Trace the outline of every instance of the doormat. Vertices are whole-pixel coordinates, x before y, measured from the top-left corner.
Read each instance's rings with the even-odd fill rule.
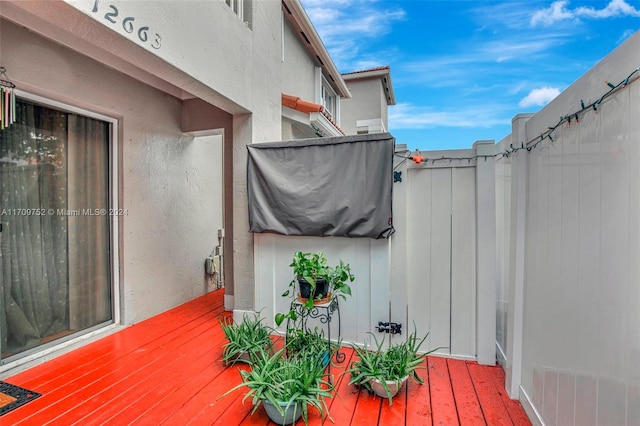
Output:
[[[35,399],[41,396],[41,394],[4,382],[0,381],[0,416],[1,416]]]

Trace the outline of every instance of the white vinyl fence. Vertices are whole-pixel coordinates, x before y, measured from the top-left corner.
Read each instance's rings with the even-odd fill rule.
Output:
[[[287,312],[289,300],[281,297],[292,277],[290,265],[294,251],[323,251],[332,266],[341,259],[351,264],[356,280],[353,286],[353,296],[346,301],[340,301],[341,338],[346,342],[363,344],[371,341],[370,332],[388,342],[404,338],[415,329],[419,336],[429,335],[424,350],[439,348],[436,353],[495,364],[495,174],[492,160],[460,160],[416,165],[409,161],[402,162],[399,154],[396,171],[400,178],[394,185],[394,226],[397,232],[388,240],[334,238],[290,237],[267,234],[255,234],[256,305],[271,322],[276,312]],[[485,153],[492,156],[494,149],[493,141],[478,142],[471,150],[433,153],[465,158]],[[401,324],[402,334],[394,335],[378,332],[377,327],[380,321]],[[338,335],[334,317],[331,332],[333,338]],[[478,201],[479,192],[485,196]]]
[[[640,83],[637,67],[640,63],[640,33],[636,33],[536,115],[519,116],[514,120],[513,133],[496,147],[498,151],[527,142],[532,151],[522,150],[497,162],[499,280],[498,284],[498,343],[507,375],[507,389],[511,396],[520,399],[532,420],[549,425],[634,425],[640,422],[640,170]],[[605,79],[616,85],[625,81],[633,73],[629,81],[598,102],[609,89]],[[572,117],[571,125],[565,120],[551,132],[551,138],[541,137],[563,117]]]
[[[419,335],[430,334],[427,349],[440,348],[438,353],[493,364],[496,359],[506,368],[506,389],[512,398],[520,399],[534,425],[640,425],[640,113],[640,32],[636,33],[537,114],[520,114],[513,119],[511,134],[497,144],[492,141],[478,141],[472,150],[422,153],[426,159],[438,159],[415,166],[410,160],[396,166],[398,182],[394,184],[394,225],[397,231],[390,241],[359,239],[318,239],[255,235],[256,305],[268,317],[286,307],[280,295],[291,278],[288,265],[295,250],[322,250],[334,262],[341,258],[353,264],[357,279],[353,298],[341,306],[343,339],[363,343],[381,319],[404,324],[402,338],[416,325]],[[603,81],[626,83],[602,97],[610,89]]]

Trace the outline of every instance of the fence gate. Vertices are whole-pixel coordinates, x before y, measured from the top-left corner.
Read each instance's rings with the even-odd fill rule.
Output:
[[[406,221],[406,306],[407,332],[411,331],[415,322],[419,336],[429,333],[426,349],[440,348],[437,353],[463,357],[476,357],[476,168],[471,166],[453,167],[408,168],[405,191]],[[396,204],[394,212],[404,207]]]

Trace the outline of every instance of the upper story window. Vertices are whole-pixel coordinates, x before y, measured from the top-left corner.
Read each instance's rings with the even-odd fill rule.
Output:
[[[322,103],[325,111],[333,118],[336,116],[336,102],[337,96],[334,90],[329,86],[327,82],[323,79],[321,91]]]
[[[252,27],[252,0],[225,0],[226,3],[239,18],[250,28]]]
[[[321,67],[315,67],[315,102],[323,106],[325,114],[339,126],[340,124],[340,98],[324,76]]]

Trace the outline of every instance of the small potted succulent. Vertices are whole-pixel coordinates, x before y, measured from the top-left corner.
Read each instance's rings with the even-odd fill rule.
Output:
[[[249,363],[251,354],[264,350],[271,354],[273,347],[273,342],[270,337],[274,330],[262,323],[262,320],[258,314],[252,316],[244,314],[242,322],[235,324],[231,318],[223,318],[220,322],[223,332],[228,341],[224,346],[223,351],[223,361],[227,364],[232,364],[236,362],[242,362]]]
[[[251,355],[252,367],[249,371],[241,370],[242,383],[229,390],[223,396],[243,387],[249,388],[243,399],[251,398],[254,405],[253,414],[260,405],[264,405],[266,413],[273,422],[280,425],[294,424],[301,416],[308,426],[308,407],[311,406],[318,410],[323,420],[329,413],[325,399],[332,397],[333,386],[327,381],[323,366],[310,357],[284,357],[284,347],[272,355],[263,350]]]
[[[361,386],[381,397],[388,398],[390,406],[392,403],[392,399],[410,376],[421,384],[425,381],[417,374],[417,370],[425,367],[421,365],[426,355],[438,349],[419,355],[418,352],[428,335],[418,341],[415,329],[404,343],[393,345],[385,351],[382,349],[384,338],[380,341],[372,334],[376,344],[376,351],[368,351],[366,346],[363,348],[352,346],[358,358],[350,364],[349,368],[343,372],[351,374],[350,384]]]
[[[314,304],[320,302],[327,302],[336,297],[340,297],[346,300],[346,296],[351,296],[351,289],[349,283],[353,282],[355,278],[351,271],[350,265],[341,261],[334,267],[328,266],[327,260],[322,252],[303,252],[299,251],[294,254],[293,260],[290,265],[293,269],[294,277],[289,284],[289,288],[281,296],[300,300],[308,308],[313,308]],[[296,320],[297,316],[292,308],[288,313],[277,313],[274,320],[278,326],[286,319]],[[298,284],[300,292],[295,291],[296,284]]]

